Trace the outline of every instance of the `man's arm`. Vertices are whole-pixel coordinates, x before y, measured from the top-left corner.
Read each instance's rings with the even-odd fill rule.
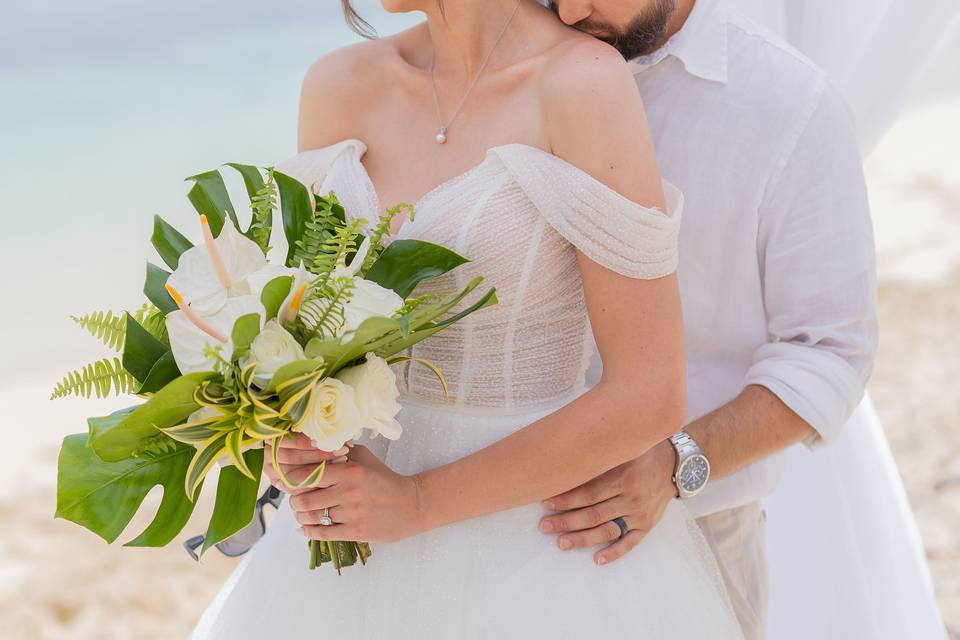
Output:
[[[861,162],[852,123],[844,105],[830,87],[826,87],[799,123],[796,138],[774,165],[761,209],[757,243],[770,339],[756,350],[741,393],[733,400],[691,423],[686,429],[710,460],[712,477],[726,476],[800,441],[813,445],[833,438],[859,402],[871,369],[876,340],[875,266],[872,233]],[[543,518],[541,531],[561,534],[556,543],[565,549],[615,542],[621,532],[611,519],[624,516],[629,530],[622,539],[596,553],[598,563],[610,562],[632,549],[658,521],[676,492],[671,479],[676,458],[672,445],[665,441],[644,456],[612,470],[577,488],[545,502],[548,509],[567,512]]]
[[[629,552],[660,519],[667,505],[677,494],[672,478],[676,459],[674,447],[666,439],[641,458],[615,468],[587,483],[545,502],[546,509],[562,512],[542,519],[539,529],[545,533],[562,533],[557,542],[560,548],[567,549],[610,544],[596,554],[595,561],[599,564],[609,563]],[[686,428],[711,463],[711,478],[727,476],[799,442],[815,437],[816,431],[769,390],[761,386],[749,385],[732,401],[689,424]],[[619,541],[620,528],[611,520],[625,516],[630,531]]]

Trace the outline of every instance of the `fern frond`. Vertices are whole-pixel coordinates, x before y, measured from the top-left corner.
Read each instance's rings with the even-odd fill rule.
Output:
[[[253,241],[257,243],[265,255],[269,250],[269,241],[271,233],[271,225],[273,214],[277,206],[277,192],[273,167],[267,169],[267,176],[263,186],[251,199],[252,221],[250,226],[249,235]]]
[[[336,234],[336,230],[344,225],[345,212],[334,193],[330,192],[326,197],[319,196],[315,198],[316,205],[311,218],[305,225],[301,238],[295,242],[294,262],[298,264],[302,263],[309,268],[313,263],[317,255],[321,253],[325,243]]]
[[[157,433],[141,441],[136,449],[131,455],[134,457],[145,457],[150,458],[168,453],[174,451],[178,446],[177,441],[173,439],[165,433],[158,431]]]
[[[73,321],[108,347],[117,351],[122,351],[124,346],[126,325],[123,312],[116,314],[112,311],[94,311],[81,316],[70,316]],[[165,341],[167,336],[164,317],[163,313],[151,305],[144,304],[141,308],[131,314],[145,329],[160,340]]]
[[[415,212],[412,205],[406,203],[402,203],[387,209],[385,214],[380,216],[378,223],[373,229],[370,235],[370,249],[360,270],[360,276],[364,275],[373,264],[382,252],[384,248],[382,242],[383,238],[391,234],[392,220],[404,211],[408,212],[408,221],[413,221],[415,217]]]
[[[397,311],[395,315],[402,316],[410,313],[423,304],[431,304],[440,300],[440,296],[431,293],[427,293],[415,298],[411,298],[406,300],[401,308]]]
[[[360,231],[366,220],[362,219],[354,219],[343,225],[336,228],[335,233],[324,242],[319,251],[314,257],[312,264],[308,266],[311,272],[317,274],[330,274],[336,267],[345,265],[347,255],[357,250],[357,244],[356,240]]]
[[[349,301],[354,285],[353,279],[349,277],[339,277],[312,289],[309,295],[302,303],[295,322],[296,331],[306,341],[314,337],[333,337],[338,333],[345,321],[345,304]]]
[[[57,384],[51,395],[51,400],[72,395],[80,397],[89,398],[95,393],[98,398],[103,398],[113,393],[119,395],[132,392],[137,383],[131,374],[124,369],[119,359],[115,357],[97,361],[66,375],[61,382]]]

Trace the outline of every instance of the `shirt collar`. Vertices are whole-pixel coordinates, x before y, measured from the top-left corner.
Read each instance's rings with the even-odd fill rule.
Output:
[[[696,0],[694,7],[684,26],[656,51],[629,61],[630,70],[636,75],[657,64],[667,57],[672,56],[680,60],[688,73],[701,78],[726,84],[728,61],[726,11],[722,0]]]

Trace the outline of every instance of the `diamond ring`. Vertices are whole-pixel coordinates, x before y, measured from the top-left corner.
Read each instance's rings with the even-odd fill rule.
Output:
[[[330,526],[334,524],[333,520],[330,516],[329,508],[324,508],[321,516],[318,523],[322,526]]]

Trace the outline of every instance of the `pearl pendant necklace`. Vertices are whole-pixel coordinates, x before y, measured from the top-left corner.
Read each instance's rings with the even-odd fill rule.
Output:
[[[484,59],[477,73],[448,122],[444,122],[442,117],[434,74],[436,58],[435,51],[430,68],[430,76],[436,110],[440,128],[435,138],[437,144],[442,145],[446,143],[448,129],[459,114],[466,101],[486,67],[492,55],[501,41],[520,6],[520,0],[517,0],[515,7],[499,33],[492,47]]]

